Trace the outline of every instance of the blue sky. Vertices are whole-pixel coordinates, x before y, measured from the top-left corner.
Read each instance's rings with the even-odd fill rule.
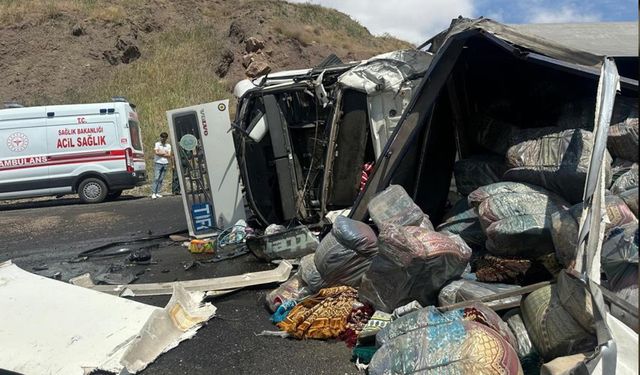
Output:
[[[304,3],[309,2],[337,9],[349,15],[375,34],[389,34],[414,43],[420,43],[447,27],[452,19],[460,15],[471,17],[484,16],[505,23],[545,23],[638,21],[638,0],[593,0],[589,1],[563,0],[531,0],[527,1],[507,0],[288,0],[292,2]]]
[[[561,22],[618,21],[638,21],[638,9],[637,2],[625,0],[572,1],[533,0],[525,2],[519,2],[504,0],[475,0],[474,4],[477,15],[483,15],[490,18],[496,18],[507,23],[538,23]]]

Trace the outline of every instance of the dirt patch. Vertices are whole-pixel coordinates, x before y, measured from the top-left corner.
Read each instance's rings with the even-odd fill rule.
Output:
[[[88,227],[98,228],[107,225],[112,222],[123,218],[125,217],[120,214],[113,212],[90,212],[79,214],[72,219],[72,225],[77,228],[83,228],[84,231]]]
[[[25,233],[25,228],[28,227],[30,232],[50,231],[59,226],[63,220],[61,216],[43,216],[41,217],[35,218],[29,221],[28,226],[24,223],[15,221],[15,219],[11,218],[4,219],[0,218],[0,225],[3,229],[4,236],[29,236],[29,233]]]

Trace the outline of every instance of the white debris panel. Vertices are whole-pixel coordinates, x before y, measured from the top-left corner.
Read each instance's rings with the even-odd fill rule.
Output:
[[[162,353],[176,346],[182,341],[193,336],[202,324],[215,315],[216,308],[209,303],[201,304],[204,293],[188,293],[179,285],[175,286],[173,296],[165,308],[152,306],[32,274],[8,261],[0,264],[0,298],[2,302],[0,324],[0,368],[26,374],[47,374],[82,375],[100,369],[118,373],[126,367],[128,373],[135,373],[142,370]]]

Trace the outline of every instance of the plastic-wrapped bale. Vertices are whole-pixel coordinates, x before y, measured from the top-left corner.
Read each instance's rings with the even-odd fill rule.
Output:
[[[580,203],[567,210],[562,210],[553,214],[551,218],[552,224],[551,233],[557,258],[566,266],[571,265],[575,259],[577,247],[580,217],[584,206]],[[605,207],[609,221],[605,226],[605,234],[613,228],[632,223],[637,223],[637,218],[628,206],[621,198],[614,195],[605,195]]]
[[[602,247],[601,260],[602,268],[607,278],[607,288],[634,307],[637,312],[638,306],[638,287],[639,239],[638,224],[636,223],[615,228],[604,242]],[[619,319],[637,331],[638,327],[638,320],[633,317],[618,306],[612,303],[611,308],[611,313]]]
[[[637,168],[638,163],[618,158],[615,158],[611,166],[612,180],[612,184],[620,177],[627,172],[633,168]]]
[[[506,181],[504,181],[481,187],[470,193],[467,199],[469,207],[478,208],[481,203],[492,196],[509,193],[536,193],[545,192],[554,202],[567,204],[563,198],[556,194],[548,191],[538,186],[530,184]]]
[[[491,195],[478,206],[478,214],[481,225],[487,237],[486,246],[487,251],[498,256],[509,256],[532,259],[554,251],[550,230],[551,226],[551,214],[566,208],[568,204],[558,197],[551,194],[543,188],[537,188],[532,191],[526,192],[514,192]]]
[[[302,279],[308,287],[311,292],[314,293],[327,286],[317,269],[315,265],[314,254],[309,254],[301,258],[300,263],[299,269],[297,273]]]
[[[635,188],[639,187],[639,171],[638,164],[634,164],[628,171],[623,174],[616,180],[615,180],[610,189],[613,194],[619,194],[625,191]]]
[[[533,345],[530,339],[529,335],[523,322],[520,309],[509,310],[503,317],[503,320],[506,321],[509,328],[515,337],[517,341],[516,351],[523,369],[524,375],[539,375],[542,362],[540,357]]]
[[[637,218],[639,214],[639,188],[635,188],[631,189],[618,194],[618,195],[625,203]]]
[[[618,96],[616,100],[609,129],[607,143],[607,147],[610,153],[614,156],[633,161],[639,161],[639,144],[638,103],[637,98],[629,98]]]
[[[444,231],[459,235],[472,249],[484,249],[486,241],[486,236],[483,231],[477,214],[475,209],[469,206],[467,199],[460,199],[452,208],[442,224],[437,227],[438,232]]]
[[[474,303],[469,306],[444,312],[440,312],[435,306],[429,306],[400,317],[384,328],[376,335],[376,342],[378,346],[382,346],[390,342],[397,337],[404,335],[409,332],[422,328],[430,326],[436,326],[462,320],[473,321],[483,324],[495,331],[507,342],[514,347],[517,345],[517,341],[510,330],[507,325],[496,312],[483,303]]]
[[[389,187],[372,198],[367,207],[371,218],[379,228],[385,223],[399,225],[405,225],[416,226],[421,224],[424,220],[426,215],[422,211],[419,206],[417,206],[401,185],[390,185]]]
[[[549,361],[555,358],[583,352],[592,351],[597,344],[593,320],[593,312],[590,298],[580,282],[561,272],[558,278],[558,283],[538,289],[527,296],[521,305],[522,317],[533,344],[544,360]]]
[[[284,302],[288,300],[297,300],[302,299],[312,294],[310,289],[302,279],[300,275],[294,274],[290,279],[283,283],[277,288],[266,295],[266,303],[271,312],[275,312],[278,307]]]
[[[455,181],[458,193],[467,196],[473,191],[480,187],[494,183],[499,182],[502,176],[507,169],[506,165],[502,157],[491,155],[477,155],[469,158],[460,160],[455,163],[454,170]]]
[[[558,132],[558,128],[539,128],[537,129],[523,129],[513,135],[510,143],[512,144],[507,153],[507,163],[510,168],[503,175],[503,180],[531,183],[545,188],[559,194],[572,204],[582,201],[586,176],[594,143],[594,134],[582,129],[563,130]],[[611,177],[610,168],[611,156],[606,151],[605,156],[608,161],[606,165],[606,185],[610,185]]]
[[[514,285],[498,283],[485,283],[477,281],[461,279],[453,281],[442,288],[438,296],[439,306],[446,306],[465,301],[476,300],[487,296],[519,289],[519,285]],[[513,296],[508,298],[487,302],[483,302],[489,307],[493,308],[499,305],[515,303],[519,303],[522,296]]]
[[[391,224],[384,224],[379,236],[379,252],[362,278],[359,294],[359,299],[364,302],[368,302],[378,310],[391,312],[397,307],[415,300],[424,306],[434,304],[437,300],[437,294],[440,288],[450,280],[458,277],[464,272],[471,255],[471,250],[459,236],[444,232],[435,232],[419,227],[404,227]]]
[[[443,314],[431,307],[403,317],[393,322],[378,333],[378,338],[386,331],[402,331],[402,334],[392,336],[375,352],[368,369],[368,374],[467,374],[471,375],[484,374],[500,374],[509,375],[522,374],[522,370],[515,350],[502,334],[480,319],[464,320],[461,310]],[[429,317],[421,322],[426,324],[414,325],[408,329],[396,330],[393,325],[403,325],[407,322],[415,324],[416,316]]]
[[[348,285],[349,286],[358,287],[363,273],[368,269],[377,250],[377,238],[372,229],[364,223],[338,215],[330,233],[324,237],[315,253],[314,260],[315,266],[326,286]]]

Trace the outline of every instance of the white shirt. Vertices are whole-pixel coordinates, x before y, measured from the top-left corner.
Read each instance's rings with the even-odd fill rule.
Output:
[[[171,146],[168,142],[163,145],[161,142],[156,142],[155,145],[154,149],[155,151],[159,151],[167,153],[171,153]],[[168,164],[169,162],[168,158],[155,154],[154,157],[154,161],[155,163],[164,164]]]

